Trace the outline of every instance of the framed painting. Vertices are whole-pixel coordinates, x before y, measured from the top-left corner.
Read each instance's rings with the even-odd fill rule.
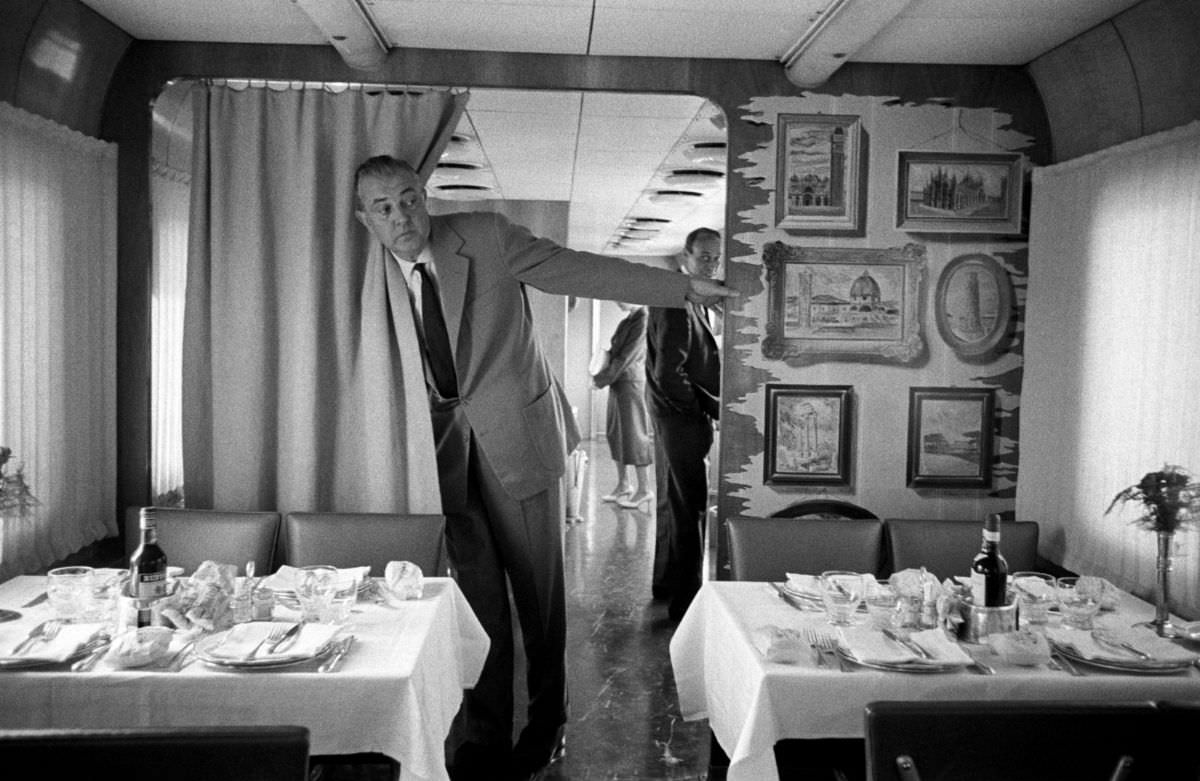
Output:
[[[920,314],[926,265],[924,246],[916,244],[887,249],[801,247],[775,242],[764,246],[764,266],[768,291],[768,318],[762,349],[766,358],[783,359],[800,365],[833,360],[910,363],[925,353]]]
[[[848,485],[850,481],[852,386],[793,385],[767,384],[766,389],[766,403],[764,457],[764,484]]]
[[[779,229],[799,233],[862,233],[865,211],[864,134],[860,117],[851,115],[822,115],[781,114],[778,119],[777,134],[776,222]]]
[[[990,486],[992,450],[993,388],[911,387],[909,397],[907,479],[909,487],[986,488]]]
[[[1014,153],[963,153],[899,151],[896,227],[905,231],[947,233],[980,233],[1006,235],[1022,233],[1023,179],[1022,156]]]
[[[1008,273],[998,261],[986,254],[969,254],[953,259],[939,277],[934,297],[935,319],[941,339],[965,362],[984,362],[993,359],[1007,345],[1014,316],[1014,294]]]

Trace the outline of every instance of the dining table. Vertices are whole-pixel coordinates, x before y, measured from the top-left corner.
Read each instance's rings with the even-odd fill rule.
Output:
[[[821,608],[782,596],[777,583],[744,581],[706,581],[681,620],[670,644],[670,655],[683,719],[708,721],[714,739],[728,757],[727,779],[760,781],[779,778],[774,749],[777,742],[791,739],[864,738],[864,706],[873,701],[953,700],[1200,701],[1200,669],[1189,664],[1171,674],[1136,674],[1083,665],[1041,664],[1029,666],[1007,663],[982,644],[962,644],[972,658],[985,659],[988,669],[965,665],[943,672],[906,672],[862,666],[810,651],[806,644],[799,643],[800,652],[780,661],[767,660],[773,637],[807,637],[811,631],[827,635],[834,630]],[[1127,626],[1154,618],[1154,606],[1121,591],[1114,609],[1096,618],[1098,626]],[[1193,650],[1200,656],[1200,644],[1186,643]]]
[[[0,728],[118,728],[241,725],[300,725],[309,729],[311,755],[382,754],[398,762],[403,781],[436,781],[448,778],[444,757],[444,742],[465,690],[476,683],[489,647],[489,639],[455,582],[451,578],[425,577],[419,598],[404,600],[359,599],[336,636],[354,636],[350,649],[333,671],[321,670],[329,654],[321,654],[308,661],[276,667],[237,667],[197,660],[174,672],[159,666],[120,668],[103,659],[90,671],[78,673],[65,664],[31,668],[0,668]],[[45,577],[19,576],[0,584],[0,607],[20,613],[20,618],[0,624],[0,653],[7,654],[40,623],[54,616],[47,602],[27,606],[45,591]],[[277,604],[274,617],[295,620],[297,613]]]

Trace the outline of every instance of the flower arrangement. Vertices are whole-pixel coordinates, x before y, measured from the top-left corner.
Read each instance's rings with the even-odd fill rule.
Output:
[[[33,495],[25,479],[22,466],[17,462],[10,473],[5,467],[12,458],[12,449],[6,446],[0,446],[0,515],[13,513],[19,515],[23,515],[40,503]]]
[[[1162,470],[1147,473],[1138,484],[1128,487],[1116,495],[1110,504],[1106,514],[1119,504],[1134,501],[1140,502],[1147,511],[1136,519],[1134,523],[1149,531],[1173,534],[1187,524],[1197,521],[1197,512],[1200,508],[1200,485],[1187,470],[1175,465],[1165,464]]]

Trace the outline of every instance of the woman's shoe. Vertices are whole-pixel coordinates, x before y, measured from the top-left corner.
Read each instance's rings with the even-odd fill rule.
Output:
[[[618,500],[618,506],[629,509],[642,509],[644,505],[644,512],[649,512],[654,505],[655,496],[653,492],[649,492],[639,495],[637,494]]]
[[[614,492],[600,497],[602,502],[618,503],[629,498],[633,493],[633,488],[628,488],[623,490],[614,490]]]

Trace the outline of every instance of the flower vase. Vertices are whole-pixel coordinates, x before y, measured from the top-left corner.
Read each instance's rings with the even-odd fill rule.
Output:
[[[1159,636],[1168,637],[1176,637],[1176,630],[1170,619],[1170,598],[1169,583],[1172,566],[1173,532],[1167,531],[1157,531],[1156,590],[1156,607],[1155,618],[1150,624]]]

